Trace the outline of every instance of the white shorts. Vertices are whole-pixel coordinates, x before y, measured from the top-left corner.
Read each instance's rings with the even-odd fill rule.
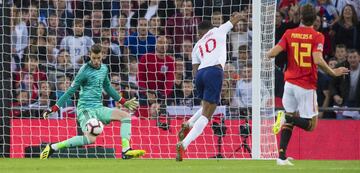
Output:
[[[308,118],[310,119],[315,116],[318,115],[318,107],[316,90],[312,89],[305,89],[296,85],[286,82],[284,88],[284,93],[283,95],[282,102],[286,112],[294,113],[294,112],[298,111],[301,118]]]

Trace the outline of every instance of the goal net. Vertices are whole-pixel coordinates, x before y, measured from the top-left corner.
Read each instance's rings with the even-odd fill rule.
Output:
[[[204,20],[210,20],[216,28],[229,20],[233,12],[242,13],[242,20],[228,33],[227,44],[227,62],[224,69],[224,80],[221,95],[221,100],[211,120],[202,134],[188,147],[186,158],[241,158],[269,159],[277,157],[277,145],[276,138],[271,132],[271,127],[274,122],[274,63],[264,58],[265,52],[273,46],[276,0],[216,0],[212,1],[198,0],[171,0],[167,1],[153,0],[109,0],[105,1],[63,0],[15,0],[11,1],[3,0],[2,3],[1,60],[2,77],[0,127],[0,154],[5,157],[19,158],[28,157],[38,157],[41,150],[46,144],[62,141],[76,135],[82,135],[82,131],[77,121],[76,108],[80,93],[74,94],[59,111],[51,115],[47,121],[42,118],[41,113],[53,105],[69,88],[81,66],[89,61],[89,49],[94,44],[102,44],[103,63],[108,67],[111,84],[126,100],[135,97],[139,99],[140,105],[136,111],[129,112],[132,116],[131,147],[137,149],[145,149],[147,153],[144,158],[175,158],[176,152],[175,145],[178,141],[177,135],[182,123],[190,118],[200,107],[200,100],[196,98],[196,89],[193,85],[193,79],[191,59],[191,52],[197,40],[197,25]],[[52,157],[69,158],[121,158],[121,149],[120,122],[112,122],[105,126],[103,133],[97,137],[95,144],[61,150]],[[102,105],[113,108],[120,106],[104,91]]]

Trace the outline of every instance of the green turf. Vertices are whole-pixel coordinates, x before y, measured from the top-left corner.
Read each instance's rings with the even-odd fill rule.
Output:
[[[43,161],[36,159],[0,159],[0,173],[50,173],[54,172],[59,173],[127,173],[202,173],[225,173],[229,172],[234,173],[243,173],[247,172],[260,173],[268,173],[272,172],[283,173],[291,172],[308,173],[327,173],[342,172],[340,173],[355,172],[360,173],[360,161],[294,161],[295,166],[291,167],[280,167],[275,165],[275,161],[233,160],[186,160],[180,163],[178,163],[173,160],[127,160],[105,159],[51,159]]]

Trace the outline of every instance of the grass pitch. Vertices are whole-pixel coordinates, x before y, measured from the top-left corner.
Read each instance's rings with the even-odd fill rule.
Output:
[[[302,160],[292,161],[296,165],[291,167],[282,167],[276,166],[274,160],[261,161],[249,160],[185,160],[179,163],[174,160],[131,160],[109,159],[51,159],[43,161],[38,159],[0,159],[0,173],[203,173],[243,173],[247,172],[256,173],[268,173],[272,172],[283,173],[293,172],[304,173],[333,173],[337,172],[346,173],[360,173],[360,161],[320,161]]]

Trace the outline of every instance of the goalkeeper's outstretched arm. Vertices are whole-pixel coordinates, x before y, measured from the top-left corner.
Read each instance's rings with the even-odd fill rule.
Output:
[[[59,110],[59,108],[63,106],[66,101],[78,90],[82,83],[86,80],[85,76],[86,75],[81,72],[84,70],[80,69],[78,74],[76,76],[74,80],[69,88],[65,93],[66,94],[62,95],[56,103],[56,104],[51,107],[50,109],[46,110],[43,114],[43,116],[45,119],[48,118],[49,114],[50,114]]]

